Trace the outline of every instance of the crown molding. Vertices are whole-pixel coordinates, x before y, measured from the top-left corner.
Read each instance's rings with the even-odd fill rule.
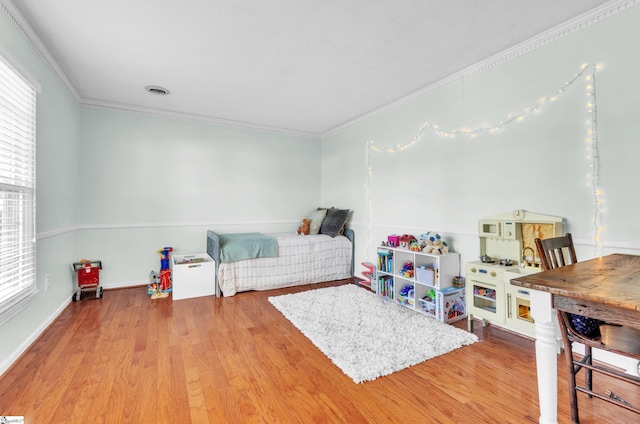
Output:
[[[20,31],[35,50],[43,59],[48,68],[52,71],[76,100],[80,102],[81,98],[74,86],[73,86],[37,34],[23,15],[11,0],[0,0],[0,6],[2,10]]]
[[[553,42],[616,14],[639,4],[640,0],[613,0],[535,36],[499,53],[436,82],[424,88],[350,121],[321,134],[321,139],[368,120],[383,113],[391,111],[439,90],[474,76]]]
[[[417,99],[483,72],[580,30],[590,25],[637,5],[640,0],[612,0],[594,9],[512,47],[485,60],[475,64],[411,94],[336,127],[323,133],[313,133],[211,117],[146,108],[136,106],[117,104],[82,98],[62,70],[26,19],[11,0],[0,0],[0,5],[3,11],[17,27],[71,94],[82,106],[117,111],[206,123],[229,127],[247,129],[314,139],[321,139],[358,124],[386,112],[393,110]]]
[[[202,123],[214,124],[219,126],[259,131],[283,135],[299,137],[320,140],[320,134],[264,125],[243,122],[194,114],[182,113],[138,106],[108,102],[91,99],[84,99],[80,101],[81,106],[117,112],[130,113],[154,117],[158,117]]]
[[[300,131],[289,129],[218,118],[192,114],[174,112],[137,106],[120,104],[82,98],[67,77],[40,38],[24,16],[11,0],[0,0],[0,5],[3,11],[20,31],[35,50],[43,59],[46,64],[62,83],[81,106],[121,112],[138,114],[205,123],[210,123],[221,126],[253,130],[291,136],[307,138],[318,140],[321,134]]]

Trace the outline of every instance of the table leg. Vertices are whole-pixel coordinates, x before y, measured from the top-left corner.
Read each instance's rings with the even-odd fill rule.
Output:
[[[548,293],[531,290],[531,312],[535,322],[535,328],[536,340],[535,345],[539,403],[540,411],[539,424],[557,424],[557,358],[556,325],[554,320],[555,312],[552,307],[551,295]]]

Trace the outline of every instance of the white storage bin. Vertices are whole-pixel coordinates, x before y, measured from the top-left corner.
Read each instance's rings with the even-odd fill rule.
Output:
[[[215,261],[206,253],[197,253],[199,254],[176,255],[172,255],[171,263],[172,273],[172,296],[173,300],[212,295],[215,295]]]
[[[430,268],[425,268],[419,267],[415,269],[416,275],[416,281],[426,284],[430,285],[434,285],[434,269]]]

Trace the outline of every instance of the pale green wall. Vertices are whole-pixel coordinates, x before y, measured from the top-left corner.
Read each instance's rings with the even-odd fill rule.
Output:
[[[356,253],[358,261],[375,259],[375,246],[390,233],[411,233],[417,235],[430,230],[441,232],[462,256],[463,262],[477,259],[479,248],[476,225],[479,218],[511,211],[517,208],[563,217],[578,243],[581,259],[614,251],[638,251],[640,247],[640,224],[637,218],[636,184],[640,179],[638,135],[640,131],[639,75],[640,59],[635,53],[640,33],[640,8],[634,7],[512,60],[324,138],[322,144],[322,201],[327,204],[345,204],[355,210],[354,221],[359,236]],[[366,142],[372,140],[379,146],[392,147],[410,142],[426,121],[449,130],[480,127],[505,120],[508,114],[518,113],[554,92],[581,70],[582,63],[602,63],[602,68],[597,74],[597,89],[600,183],[603,193],[603,248],[595,249],[593,221],[595,206],[592,190],[586,185],[590,162],[587,158],[587,89],[582,78],[555,101],[521,122],[505,127],[496,134],[486,133],[472,139],[467,136],[446,139],[428,128],[414,147],[396,153],[374,152],[370,153],[372,170],[371,182],[368,186],[365,162]],[[369,198],[371,202],[371,219],[367,219]]]
[[[127,113],[90,108],[83,108],[81,139],[83,154],[79,162],[81,179],[78,212],[81,227],[78,250],[83,257],[102,259],[104,268],[101,275],[106,285],[137,284],[145,283],[151,270],[158,270],[160,265],[157,250],[165,246],[173,247],[175,253],[206,252],[206,229],[222,232],[261,231],[266,232],[295,231],[301,218],[320,205],[320,144],[319,140]]]
[[[2,50],[7,53],[34,77],[42,88],[37,97],[37,215],[37,273],[39,293],[33,303],[15,317],[0,327],[0,374],[30,344],[69,301],[71,290],[71,274],[69,265],[76,257],[77,233],[69,230],[77,224],[78,174],[77,162],[79,143],[79,128],[80,108],[77,102],[55,75],[50,70],[36,51],[4,13],[0,13],[0,37]],[[49,274],[52,280],[49,289],[44,288],[44,274]]]

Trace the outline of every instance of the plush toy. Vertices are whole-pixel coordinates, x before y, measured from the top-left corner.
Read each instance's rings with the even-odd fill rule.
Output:
[[[432,231],[425,234],[421,235],[420,239],[425,241],[425,245],[422,252],[435,254],[440,255],[448,253],[448,245],[443,241],[441,236],[437,233]]]
[[[411,261],[406,261],[402,269],[401,270],[400,274],[407,278],[412,278],[414,275],[414,269],[413,262]]]
[[[399,247],[409,249],[412,242],[415,242],[416,240],[414,236],[409,234],[405,234],[399,237]]]
[[[309,219],[305,218],[303,218],[301,224],[297,230],[297,234],[302,235],[308,235],[310,231],[310,223]]]

